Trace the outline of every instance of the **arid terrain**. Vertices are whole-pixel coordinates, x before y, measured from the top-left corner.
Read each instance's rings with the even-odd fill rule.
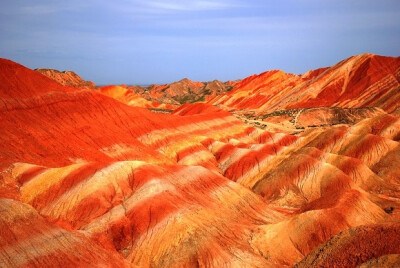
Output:
[[[113,85],[98,87],[72,72],[61,72],[47,69],[34,71],[7,59],[0,60],[0,267],[331,267],[400,267],[400,58],[361,54],[344,60],[332,66],[310,71],[301,75],[275,70],[229,82],[196,82],[186,79],[170,84],[145,87],[129,85]]]

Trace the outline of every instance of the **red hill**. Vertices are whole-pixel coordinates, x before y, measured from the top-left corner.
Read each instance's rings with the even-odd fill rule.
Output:
[[[21,99],[35,96],[46,92],[53,91],[71,91],[75,89],[64,87],[50,79],[40,74],[26,68],[16,63],[9,60],[0,58],[0,96],[5,99],[10,98],[19,98]]]
[[[397,235],[400,216],[400,121],[398,113],[389,113],[398,107],[398,59],[362,54],[342,62],[330,68],[312,71],[300,76],[273,70],[238,82],[235,89],[207,103],[184,104],[171,114],[160,114],[127,104],[136,98],[126,87],[102,88],[103,93],[86,88],[62,86],[39,73],[7,60],[0,60],[0,207],[0,266],[11,267],[33,266],[50,267],[56,265],[67,267],[85,266],[158,267],[280,267],[296,265],[300,267],[346,265],[397,264],[400,240]],[[295,127],[280,125],[284,118]],[[260,128],[260,121],[268,125],[266,129]],[[273,126],[277,131],[268,131]]]
[[[400,100],[400,75],[400,57],[395,58],[379,56],[370,54],[364,54],[346,59],[331,67],[308,72],[303,75],[287,74],[281,71],[272,71],[250,77],[237,84],[234,90],[213,99],[210,103],[229,109],[240,109],[260,115],[270,113],[277,110],[299,108],[322,107],[332,106],[345,108],[366,107],[379,107],[389,112],[395,111]]]
[[[93,82],[84,80],[78,75],[75,72],[71,71],[60,71],[52,69],[40,68],[34,70],[50,78],[63,85],[68,86],[86,88],[94,89],[96,86]]]

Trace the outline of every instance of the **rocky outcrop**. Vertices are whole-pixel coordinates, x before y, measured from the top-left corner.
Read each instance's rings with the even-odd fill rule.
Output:
[[[76,87],[92,89],[96,88],[96,85],[91,81],[86,81],[82,79],[79,75],[72,71],[60,71],[53,69],[52,69],[39,68],[34,70],[46,76],[60,84],[65,86],[69,86]]]

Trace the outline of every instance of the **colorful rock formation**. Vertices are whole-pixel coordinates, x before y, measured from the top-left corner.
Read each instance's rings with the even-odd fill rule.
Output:
[[[39,68],[34,70],[42,74],[63,85],[67,86],[78,87],[94,89],[97,86],[91,81],[86,81],[82,79],[79,75],[72,71],[60,71],[53,69],[52,69]]]
[[[379,56],[370,54],[354,56],[342,61],[331,67],[308,72],[303,75],[288,74],[281,71],[271,71],[249,77],[237,84],[231,92],[221,95],[211,101],[211,103],[230,110],[240,110],[257,115],[265,115],[280,110],[299,108],[322,107],[328,107],[332,106],[345,108],[378,107],[388,112],[393,112],[398,106],[400,99],[400,57],[395,58]]]
[[[135,93],[125,85],[121,85],[119,86],[108,86],[100,87],[99,90],[101,93],[105,95],[115,99],[130,106],[146,108],[164,110],[175,110],[178,106],[170,104],[161,103],[152,101],[146,99],[140,95]]]
[[[271,72],[243,80],[235,90],[210,101],[225,109],[235,109],[236,116],[208,103],[185,104],[168,114],[160,114],[134,106],[136,97],[123,87],[107,87],[98,91],[80,87],[63,86],[40,74],[8,60],[0,59],[0,215],[0,267],[41,266],[58,266],[161,267],[260,267],[364,265],[365,266],[398,264],[399,247],[400,193],[400,121],[395,80],[398,76],[398,58],[386,58],[362,54],[330,68],[318,70],[300,76]],[[261,116],[291,108],[295,112],[278,115],[289,117],[301,131],[270,131],[246,125],[237,115],[247,113]],[[343,92],[334,90],[333,101],[326,100],[325,106],[340,106],[336,108],[313,109],[313,95],[322,97],[332,84],[346,86]],[[268,96],[260,102],[258,96],[268,88],[281,93],[282,101]],[[347,83],[338,78],[333,78],[334,74],[351,73]],[[351,69],[343,68],[352,60]],[[352,95],[352,86],[360,95]]]

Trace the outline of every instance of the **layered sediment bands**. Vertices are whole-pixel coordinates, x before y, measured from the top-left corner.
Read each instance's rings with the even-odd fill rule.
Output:
[[[290,219],[276,224],[261,226],[258,235],[253,236],[253,245],[265,256],[274,260],[281,265],[292,265],[308,254],[311,250],[337,233],[350,227],[378,222],[382,222],[388,220],[386,213],[377,207],[358,191],[348,191],[338,200],[333,207],[320,210],[313,210],[294,216]],[[279,241],[279,243],[264,243],[261,241],[267,238],[272,241]]]
[[[400,98],[399,88],[400,58],[385,57],[368,54],[363,54],[346,59],[331,67],[321,69],[301,75],[289,74],[279,71],[271,71],[249,77],[236,84],[233,90],[210,100],[210,103],[217,105],[224,109],[233,110],[242,113],[249,113],[257,115],[265,115],[280,110],[299,108],[322,107],[330,107],[330,106],[347,108],[366,107],[378,107],[388,112],[392,112],[399,106]]]
[[[267,208],[265,203],[250,191],[224,178],[199,167],[183,167],[171,172],[151,168],[152,175],[158,177],[150,177],[147,172],[143,174],[146,181],[124,202],[82,228],[98,238],[111,240],[115,247],[133,264],[141,266],[163,265],[170,266],[193,265],[200,263],[216,266],[234,262],[244,265],[248,263],[260,265],[267,263],[248,245],[250,230],[255,223],[262,222],[274,222],[281,218],[280,214]],[[247,262],[240,259],[241,255],[246,256]],[[251,217],[241,217],[247,214]],[[103,236],[109,234],[107,238]]]
[[[115,99],[130,106],[140,107],[145,108],[149,108],[167,110],[173,110],[177,108],[177,106],[170,104],[166,104],[148,100],[143,97],[127,87],[127,86],[122,85],[120,86],[105,86],[100,88],[99,91],[103,94],[110,97]]]
[[[149,161],[165,162],[167,157],[175,160],[177,150],[200,143],[205,137],[227,139],[231,136],[242,135],[247,127],[238,120],[229,114],[222,114],[218,116],[207,114],[184,117],[170,116],[152,113],[144,109],[135,107],[129,108],[122,104],[91,90],[67,88],[62,93],[63,87],[35,72],[30,73],[24,68],[15,64],[8,69],[15,70],[27,77],[27,81],[35,80],[28,85],[21,82],[10,82],[7,87],[3,82],[1,93],[3,97],[1,104],[0,125],[2,142],[0,146],[0,153],[1,165],[5,166],[18,161],[35,164],[53,166],[66,165],[81,159],[88,161],[110,161],[114,159],[121,160],[130,158]],[[15,72],[8,71],[5,75],[15,79]],[[183,139],[179,137],[186,137],[190,134],[190,139]],[[48,92],[42,92],[44,88],[48,88]],[[162,156],[161,151],[167,152]]]
[[[345,265],[389,265],[398,261],[400,238],[397,234],[400,217],[400,121],[397,113],[387,113],[382,108],[292,108],[302,112],[293,116],[297,124],[304,127],[301,132],[272,132],[248,126],[229,112],[208,103],[185,104],[168,114],[159,114],[126,104],[131,96],[122,86],[105,88],[124,99],[119,101],[92,90],[62,86],[39,74],[9,61],[1,60],[0,107],[0,216],[0,266],[51,266],[55,263],[64,266],[85,266],[92,263],[105,266],[156,267],[285,267],[297,264],[301,267]],[[300,77],[276,71],[263,74],[276,88],[290,80],[294,86],[299,81],[312,84],[332,70],[328,68],[310,72]],[[264,79],[253,77],[241,82],[243,87],[247,85],[257,92],[257,82]],[[354,67],[366,56],[355,57]],[[384,60],[381,65],[384,73],[389,70]],[[366,72],[376,63],[371,59]]]
[[[104,249],[101,245],[99,245],[80,232],[72,231],[68,231],[49,223],[30,206],[14,200],[0,198],[0,267],[55,267],[53,266],[67,267],[92,266],[92,265],[108,267],[128,267],[128,263],[118,254],[114,251]]]
[[[198,262],[214,266],[232,263],[239,265],[253,264],[261,267],[267,263],[249,244],[251,230],[256,224],[277,222],[285,218],[282,214],[269,208],[257,195],[220,175],[198,166],[155,166],[141,162],[126,161],[113,163],[107,167],[76,165],[63,168],[45,170],[20,186],[21,200],[32,205],[48,220],[68,230],[81,230],[90,238],[109,249],[117,250],[131,262],[141,267],[165,265],[172,266],[190,265]],[[21,169],[21,164],[10,172],[19,177],[30,169]],[[208,241],[215,241],[211,247]]]

